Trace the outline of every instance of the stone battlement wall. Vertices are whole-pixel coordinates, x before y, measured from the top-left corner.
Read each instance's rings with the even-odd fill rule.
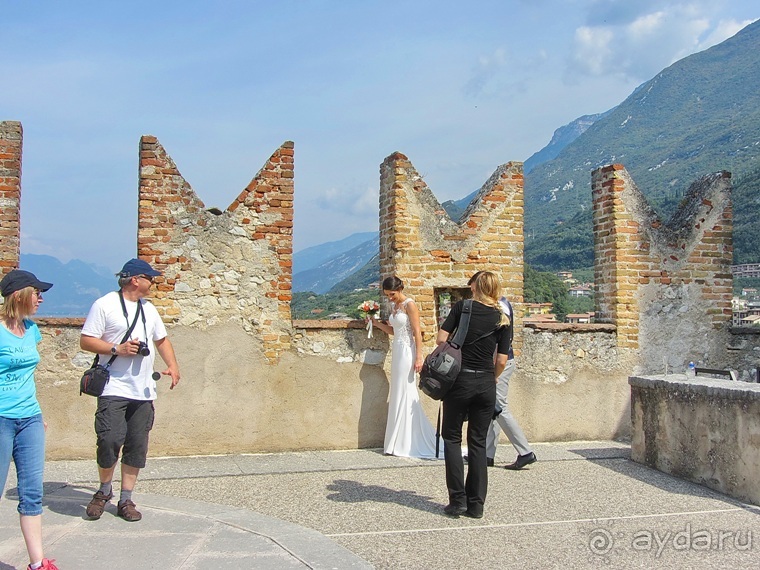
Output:
[[[678,209],[666,224],[659,219],[622,165],[611,165],[596,170],[592,175],[593,216],[594,220],[596,305],[597,321],[616,323],[619,347],[639,350],[643,370],[660,372],[666,362],[671,369],[683,370],[688,362],[718,363],[724,360],[731,318],[732,280],[732,218],[730,173],[720,172],[705,176],[692,184]]]
[[[381,446],[385,427],[390,361],[388,338],[379,332],[369,340],[361,322],[291,321],[292,246],[294,146],[285,142],[225,211],[206,208],[155,137],[141,138],[138,208],[138,255],[165,272],[152,298],[167,323],[184,378],[175,391],[159,380],[158,418],[152,437],[153,455],[262,452],[303,449],[333,449]],[[510,403],[531,441],[626,438],[631,434],[629,376],[655,370],[667,349],[677,354],[671,366],[707,353],[712,366],[757,362],[756,337],[729,335],[725,315],[726,296],[730,305],[730,282],[723,278],[725,261],[730,262],[730,179],[725,173],[702,179],[668,229],[662,231],[623,167],[614,164],[593,174],[597,299],[606,324],[523,327],[517,318],[518,371],[510,387]],[[379,215],[381,272],[400,276],[419,305],[426,342],[431,345],[441,313],[441,291],[465,290],[468,277],[481,268],[497,271],[518,312],[523,299],[523,172],[519,161],[501,165],[485,183],[459,223],[451,221],[407,157],[395,152],[381,164]],[[39,397],[49,423],[48,454],[56,458],[91,457],[93,447],[92,416],[96,400],[77,396],[79,377],[92,358],[77,348],[81,321],[40,319],[42,360],[37,377]],[[21,124],[0,122],[0,230],[3,234],[0,265],[5,270],[18,266],[21,153]],[[423,397],[428,416],[434,421],[438,404]],[[692,335],[678,318],[694,319]]]
[[[0,278],[13,269],[17,267],[20,254],[20,213],[22,142],[23,134],[21,123],[14,121],[0,122]]]

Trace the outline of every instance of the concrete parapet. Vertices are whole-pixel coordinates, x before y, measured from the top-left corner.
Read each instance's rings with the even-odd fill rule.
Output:
[[[760,481],[757,476],[760,466],[760,385],[751,383],[701,378],[688,379],[683,374],[665,376],[635,376],[630,378],[632,417],[632,459],[664,472],[701,484],[740,499],[760,505]]]
[[[202,329],[179,325],[170,326],[169,334],[181,364],[182,382],[170,392],[166,379],[158,380],[157,418],[151,437],[151,456],[179,456],[203,453],[247,453],[309,450],[381,448],[386,423],[391,359],[388,335],[377,333],[369,339],[361,321],[295,321],[291,348],[275,363],[268,362],[262,346],[254,343],[240,324],[230,321]],[[626,438],[630,433],[627,378],[630,369],[630,354],[615,347],[615,332],[608,326],[572,331],[522,330],[526,343],[510,385],[510,407],[531,441],[551,441]],[[90,458],[95,438],[92,425],[96,399],[77,395],[79,378],[92,361],[92,355],[78,349],[82,319],[39,319],[41,360],[37,373],[38,395],[48,427],[47,452],[49,459]],[[420,396],[427,416],[435,424],[439,402]],[[155,369],[163,370],[159,358]]]

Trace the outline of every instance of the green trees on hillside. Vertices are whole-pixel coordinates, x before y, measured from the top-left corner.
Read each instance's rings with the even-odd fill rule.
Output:
[[[524,272],[524,299],[526,303],[545,303],[550,302],[553,306],[553,312],[559,322],[564,322],[566,315],[571,312],[567,287],[558,276],[553,273],[547,272],[541,272],[526,264]]]
[[[575,268],[593,266],[593,228],[591,210],[584,210],[568,220],[557,225],[545,235],[534,235],[526,232],[525,253],[526,262],[543,271],[575,270]],[[747,173],[736,176],[732,179],[733,223],[733,264],[760,263],[760,167]],[[675,205],[681,198],[677,195],[653,198],[649,201],[658,213],[675,210]]]
[[[351,279],[351,283],[357,287],[350,289],[347,285],[336,286],[327,294],[319,295],[312,292],[294,292],[291,309],[293,319],[325,319],[336,313],[342,313],[351,318],[360,318],[357,306],[365,300],[380,300],[381,292],[377,289],[370,289],[366,281]],[[526,303],[552,303],[554,312],[559,322],[564,322],[566,315],[570,313],[580,313],[593,311],[593,299],[587,297],[575,298],[569,296],[566,285],[555,273],[539,271],[526,264],[524,275],[524,298]],[[584,281],[592,274],[591,270],[580,270],[576,277]],[[370,282],[376,283],[379,279],[376,278]]]
[[[733,233],[734,257],[734,264],[756,263],[760,262],[760,167],[751,172],[733,179],[733,190],[732,194],[734,222]]]

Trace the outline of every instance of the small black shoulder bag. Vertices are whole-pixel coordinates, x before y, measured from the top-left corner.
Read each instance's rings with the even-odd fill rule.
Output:
[[[101,396],[106,386],[110,379],[110,372],[109,368],[117,357],[117,354],[112,355],[105,365],[99,364],[99,355],[96,353],[91,367],[85,371],[80,380],[80,397],[83,393],[96,397]],[[145,325],[145,317],[143,311],[142,304],[138,299],[138,306],[133,320],[127,331],[119,344],[123,344],[128,339],[135,327],[139,316],[142,315],[143,322]],[[125,317],[127,316],[126,306],[123,299],[122,291],[120,290],[119,295]]]

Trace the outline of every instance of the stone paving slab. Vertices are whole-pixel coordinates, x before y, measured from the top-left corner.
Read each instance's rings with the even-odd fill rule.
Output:
[[[120,551],[129,551],[135,543],[147,545],[132,560],[131,568],[418,568],[498,567],[503,568],[755,568],[760,548],[760,510],[709,489],[631,462],[629,445],[618,442],[571,442],[534,445],[540,461],[517,473],[499,467],[515,459],[511,446],[499,446],[496,468],[489,469],[489,490],[484,519],[448,518],[440,511],[447,501],[443,461],[389,457],[372,450],[149,459],[134,497],[145,518],[139,523],[127,523],[113,516],[113,505],[100,521],[84,521],[81,514],[95,487],[94,461],[49,462],[46,467],[45,543],[49,555],[58,559],[62,568],[122,568],[104,555],[93,558],[88,545],[103,540]],[[4,497],[0,504],[0,570],[23,567],[23,545],[13,512],[15,502]]]
[[[52,491],[49,484],[44,502],[44,532],[46,552],[62,570],[85,569],[133,570],[175,568],[184,570],[253,569],[332,569],[336,568],[369,569],[370,565],[332,540],[315,531],[244,509],[184,499],[140,494],[140,509],[144,517],[139,523],[128,523],[117,517],[114,503],[110,503],[101,520],[91,521],[84,519],[84,510],[93,492],[93,488],[57,485]],[[0,570],[23,569],[28,562],[20,532],[12,493],[8,493],[0,503]]]

